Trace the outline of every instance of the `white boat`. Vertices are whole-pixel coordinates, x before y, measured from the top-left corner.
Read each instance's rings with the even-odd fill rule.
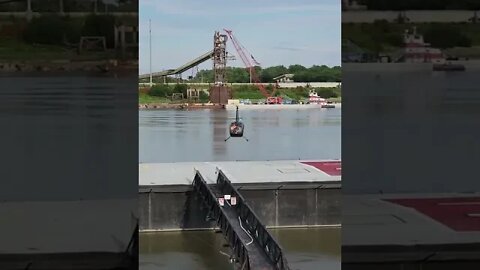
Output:
[[[323,98],[319,96],[318,95],[316,91],[312,89],[312,90],[309,91],[308,103],[313,104],[325,105],[327,104],[326,99]]]
[[[445,55],[440,49],[431,47],[431,45],[425,42],[423,35],[417,33],[416,28],[417,27],[413,27],[413,31],[409,32],[407,29],[404,34],[404,41],[405,45],[404,50],[404,62],[411,63],[428,63],[441,64],[445,63],[446,59]]]

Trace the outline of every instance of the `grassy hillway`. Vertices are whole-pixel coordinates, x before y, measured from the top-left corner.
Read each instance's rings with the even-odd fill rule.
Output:
[[[187,100],[173,100],[172,97],[173,93],[183,93],[186,98],[187,87],[188,88],[208,90],[203,86],[199,86],[197,87],[193,85],[189,86],[185,84],[168,85],[160,84],[152,87],[151,89],[147,88],[141,88],[139,92],[139,104],[157,104],[185,102]],[[257,87],[252,85],[234,85],[232,88],[233,99],[240,99],[261,100],[265,98]],[[310,88],[300,87],[295,88],[283,88],[277,89],[275,95],[298,101],[304,101],[308,96]],[[323,97],[335,102],[341,102],[341,88],[317,88],[316,90],[319,96]],[[199,103],[208,103],[208,94],[201,91]],[[267,87],[267,91],[271,92],[273,88],[271,87]]]

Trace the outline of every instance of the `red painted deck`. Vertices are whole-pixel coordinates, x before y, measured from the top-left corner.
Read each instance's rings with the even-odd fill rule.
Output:
[[[456,197],[454,198],[426,198],[404,199],[384,199],[387,201],[407,207],[412,208],[419,212],[456,231],[461,232],[471,232],[480,231],[480,197],[468,197],[464,198]]]
[[[302,162],[300,163],[305,164],[314,167],[327,174],[331,176],[341,176],[341,162],[339,161],[327,161],[323,162]]]

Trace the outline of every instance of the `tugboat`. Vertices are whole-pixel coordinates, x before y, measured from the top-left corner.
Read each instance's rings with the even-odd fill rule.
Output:
[[[327,101],[326,104],[321,105],[321,108],[335,108],[335,103],[334,105],[331,101]]]
[[[321,105],[321,108],[335,108],[335,106],[333,103],[325,101],[327,100],[319,96],[318,95],[316,91],[312,89],[312,90],[309,91],[309,96],[308,100],[309,104],[317,104]]]
[[[404,50],[404,61],[411,63],[433,63],[433,68],[432,66],[433,71],[465,71],[465,66],[461,64],[454,64],[449,61],[447,63],[444,53],[440,49],[431,47],[430,44],[425,42],[423,36],[417,33],[415,26],[412,33],[407,30],[405,31],[404,38],[405,47]]]
[[[448,63],[438,64],[433,64],[433,71],[465,71],[466,69],[464,65],[460,64],[453,64],[450,62],[446,62]]]

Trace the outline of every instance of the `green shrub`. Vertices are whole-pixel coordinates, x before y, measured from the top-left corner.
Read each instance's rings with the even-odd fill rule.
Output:
[[[104,36],[106,40],[106,44],[108,48],[113,48],[115,43],[114,37],[115,17],[108,15],[90,15],[86,17],[84,25],[82,31],[82,36]]]
[[[29,43],[33,43],[53,45],[59,45],[63,43],[64,36],[68,29],[68,26],[64,18],[57,16],[48,15],[34,18],[28,23],[24,33],[24,40]]]
[[[200,91],[199,96],[200,101],[203,102],[208,102],[209,100],[209,95],[203,91]]]
[[[430,43],[434,47],[438,47],[443,49],[446,48],[450,48],[458,46],[463,47],[470,47],[472,44],[472,40],[458,29],[455,25],[432,24],[425,32],[424,37],[425,37],[425,41]]]
[[[176,84],[173,89],[173,92],[176,93],[182,93],[184,97],[187,97],[187,93],[188,85],[184,84]]]
[[[156,85],[151,88],[148,94],[151,96],[164,97],[171,96],[173,92],[173,89],[169,86],[165,84],[160,84],[162,85]]]
[[[253,85],[241,85],[239,86],[234,86],[233,89],[233,97],[237,99],[261,99],[265,98],[257,86]]]
[[[266,89],[270,94],[272,92],[274,88],[272,84],[268,84],[265,88],[266,88]]]
[[[317,92],[320,97],[325,98],[335,98],[339,96],[336,92],[334,88],[322,88],[317,91]]]
[[[68,42],[73,43],[78,43],[82,35],[82,31],[84,26],[84,20],[81,18],[68,18],[66,21],[67,32],[66,30],[65,36]]]

